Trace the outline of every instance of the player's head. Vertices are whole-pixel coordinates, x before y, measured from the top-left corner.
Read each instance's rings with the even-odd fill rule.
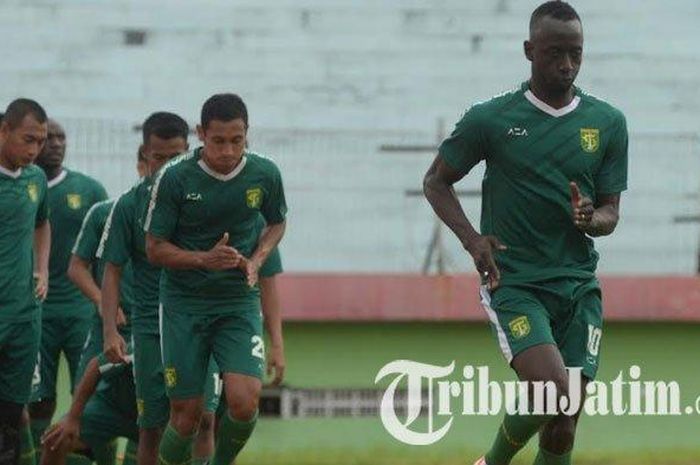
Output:
[[[228,93],[214,95],[207,100],[202,107],[200,124],[197,128],[199,138],[204,144],[203,154],[208,165],[217,172],[228,173],[238,164],[245,150],[248,125],[248,115],[246,105],[238,95]]]
[[[143,144],[141,144],[137,151],[137,172],[139,177],[143,177],[148,175],[148,170],[146,160],[143,154]]]
[[[529,30],[529,39],[524,42],[525,55],[531,63],[532,78],[551,92],[567,92],[573,84],[581,66],[583,46],[583,35],[580,17],[572,6],[562,1],[549,1],[536,8],[531,16]]]
[[[5,112],[0,127],[0,155],[5,162],[14,169],[31,164],[39,154],[47,138],[47,115],[43,108],[36,102],[30,99],[20,98],[10,103]]]
[[[185,120],[173,113],[165,112],[157,112],[152,114],[144,121],[143,128],[143,143],[140,150],[146,165],[146,171],[148,175],[154,174],[168,161],[172,158],[187,151],[189,147],[188,142],[189,127]]]
[[[47,138],[43,148],[36,159],[35,163],[46,171],[56,169],[61,167],[65,158],[66,146],[66,135],[64,129],[56,120],[49,118],[47,124],[48,129],[47,134]]]

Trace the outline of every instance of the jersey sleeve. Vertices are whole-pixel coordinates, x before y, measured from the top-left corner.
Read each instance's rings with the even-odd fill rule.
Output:
[[[134,210],[129,202],[128,193],[119,198],[112,208],[105,224],[97,253],[97,257],[119,266],[124,266],[128,261],[130,257],[129,251],[132,250],[132,230],[134,222],[133,214]]]
[[[260,268],[259,272],[259,276],[267,278],[272,277],[283,272],[281,257],[278,247],[275,247],[269,254],[265,262]]]
[[[182,199],[182,189],[174,172],[170,169],[164,169],[159,175],[152,189],[150,202],[144,226],[144,230],[152,235],[166,240],[171,238],[175,229]]]
[[[451,135],[442,142],[438,151],[439,155],[444,162],[459,173],[465,174],[470,171],[472,167],[479,163],[485,156],[485,138],[483,128],[483,121],[482,111],[477,107],[473,107],[466,111],[464,115],[456,125]]]
[[[271,173],[271,177],[267,195],[263,196],[263,201],[260,210],[266,222],[272,225],[282,223],[285,219],[287,211],[287,207],[285,197],[281,174],[278,168],[273,163]]]
[[[48,194],[48,186],[45,180],[44,180],[42,188],[35,220],[35,226],[39,226],[47,220],[49,219]]]
[[[101,204],[94,204],[88,211],[85,217],[73,248],[72,253],[85,260],[92,261],[95,259],[102,232],[102,225],[96,212]]]
[[[109,379],[117,376],[132,367],[133,351],[130,343],[128,344],[126,358],[128,363],[113,363],[109,361],[104,353],[102,353],[97,356],[98,362],[98,367],[101,379]]]
[[[628,163],[628,135],[625,117],[620,113],[604,155],[603,161],[595,177],[595,185],[597,194],[614,194],[619,193],[627,189]]]

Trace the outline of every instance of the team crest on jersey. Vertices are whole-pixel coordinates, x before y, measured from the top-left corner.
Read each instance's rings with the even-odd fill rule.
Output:
[[[518,339],[522,338],[526,336],[530,333],[531,329],[527,316],[521,316],[516,318],[509,323],[509,327],[513,338]]]
[[[38,201],[39,194],[38,190],[38,186],[34,183],[29,183],[27,186],[28,195],[31,201],[35,203]]]
[[[80,208],[82,204],[82,200],[80,194],[67,194],[66,198],[69,208],[76,210],[80,209]]]
[[[593,153],[597,151],[599,147],[600,142],[599,137],[599,129],[595,128],[580,128],[580,138],[581,146],[584,151],[588,153]]]
[[[164,370],[164,374],[166,385],[167,387],[171,388],[175,386],[177,382],[177,374],[175,368],[169,367]]]
[[[263,196],[261,187],[254,187],[256,188],[251,188],[246,191],[246,203],[249,208],[255,209],[259,209],[261,205]]]
[[[145,403],[143,399],[137,399],[137,412],[138,416],[143,416],[145,407]]]

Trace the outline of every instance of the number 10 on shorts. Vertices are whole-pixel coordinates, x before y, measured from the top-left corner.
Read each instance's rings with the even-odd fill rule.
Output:
[[[587,349],[591,356],[598,356],[601,338],[602,338],[602,329],[589,324],[588,327],[588,342]]]

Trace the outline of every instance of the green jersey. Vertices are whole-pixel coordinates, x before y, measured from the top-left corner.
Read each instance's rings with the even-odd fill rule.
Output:
[[[47,180],[42,170],[33,164],[13,172],[0,166],[0,322],[16,322],[29,321],[40,316],[40,305],[35,297],[33,276],[34,262],[33,247],[35,227],[48,219]]]
[[[248,258],[254,252],[259,236],[258,220],[261,214],[267,224],[278,224],[284,221],[287,210],[280,171],[272,161],[255,153],[247,152],[236,169],[227,175],[222,175],[211,170],[202,159],[200,148],[169,163],[161,172],[153,189],[145,229],[153,236],[164,239],[185,250],[204,251],[211,249],[225,233],[229,233],[229,244]],[[259,295],[259,290],[248,286],[241,270],[212,271],[200,269],[180,270],[166,269],[161,280],[161,303],[184,313],[211,314],[230,313],[237,301],[249,301],[250,297]]]
[[[100,378],[94,395],[100,397],[110,405],[125,416],[132,418],[136,421],[137,417],[137,410],[134,378],[133,373],[133,349],[132,344],[128,344],[126,358],[129,363],[120,363],[116,364],[109,361],[104,353],[98,355],[98,365],[100,374]]]
[[[93,272],[96,283],[101,286],[104,269],[104,260],[100,259],[99,252],[102,234],[107,228],[108,216],[114,204],[114,200],[105,200],[92,206],[86,215],[72,251],[77,256],[93,264]],[[133,312],[134,302],[134,278],[131,263],[127,262],[123,267],[120,285],[120,305],[127,316]],[[129,324],[133,317],[128,319]]]
[[[51,215],[51,250],[49,264],[49,288],[46,300],[43,304],[43,319],[70,317],[92,317],[93,305],[69,279],[67,273],[71,252],[85,216],[92,205],[107,198],[107,193],[100,183],[88,176],[65,168],[57,177],[48,182],[48,198]]]
[[[112,209],[108,220],[109,226],[105,229],[102,239],[99,253],[102,259],[121,267],[132,264],[134,275],[139,277],[134,284],[134,294],[137,304],[133,309],[132,318],[133,330],[143,334],[159,334],[158,312],[159,300],[159,282],[162,268],[150,264],[147,258],[145,250],[145,233],[143,227],[143,223],[150,199],[150,193],[153,182],[152,178],[146,177],[119,198]]]
[[[457,124],[452,134],[440,146],[439,153],[443,161],[463,175],[483,159],[487,164],[482,186],[481,234],[495,236],[509,248],[496,254],[496,261],[502,275],[502,284],[542,281],[558,277],[590,278],[594,274],[598,259],[592,240],[574,226],[569,181],[577,182],[582,194],[591,198],[594,203],[599,195],[619,193],[627,188],[627,157],[628,139],[625,119],[622,113],[608,104],[577,89],[573,101],[566,107],[556,110],[535,97],[525,82],[519,89],[472,106]]]

